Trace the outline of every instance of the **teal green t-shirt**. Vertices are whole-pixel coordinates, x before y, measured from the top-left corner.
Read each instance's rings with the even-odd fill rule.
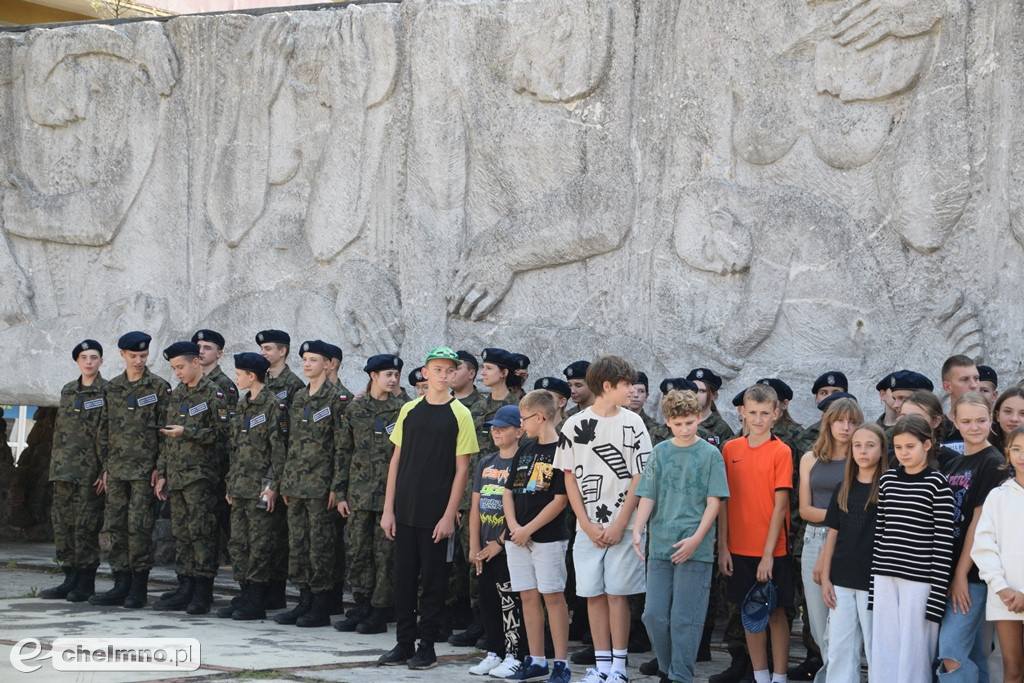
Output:
[[[655,505],[648,524],[650,558],[668,560],[674,551],[673,544],[694,534],[698,528],[706,508],[708,497],[729,498],[729,493],[724,462],[718,449],[703,439],[698,439],[692,446],[678,447],[669,440],[658,444],[652,451],[636,490],[636,496],[653,500]],[[690,559],[698,561],[713,562],[715,528],[714,524]]]

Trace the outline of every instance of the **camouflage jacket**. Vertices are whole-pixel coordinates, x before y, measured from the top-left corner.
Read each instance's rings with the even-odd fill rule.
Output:
[[[223,371],[218,364],[206,377],[218,387],[223,395],[229,417],[233,417],[236,411],[239,398],[238,389],[234,383]]]
[[[481,454],[488,454],[498,450],[494,445],[490,435],[490,428],[483,423],[492,419],[500,407],[507,405],[518,405],[518,400],[512,392],[500,401],[491,399],[490,394],[480,392],[474,388],[474,392],[460,402],[470,410],[477,433],[479,452],[470,455],[469,469],[470,475],[467,480],[459,510],[467,510],[471,507],[473,478]]]
[[[389,438],[395,424],[399,411],[406,401],[390,395],[383,401],[374,399],[367,394],[352,401],[344,413],[341,423],[338,458],[334,480],[332,486],[338,501],[346,501],[353,511],[382,511],[390,461],[395,449]]]
[[[106,387],[103,423],[100,438],[100,457],[103,468],[112,480],[149,480],[165,438],[149,426],[162,425],[170,392],[169,383],[146,368],[138,381],[131,383],[123,373],[110,381]]]
[[[287,413],[287,406],[265,388],[254,398],[248,392],[238,400],[235,417],[232,421],[232,444],[229,470],[226,478],[227,492],[232,498],[257,499],[263,489],[263,479],[269,479],[271,490],[278,491],[286,455],[285,435],[280,430],[280,413]]]
[[[803,430],[803,437],[799,444],[800,449],[798,454],[801,456],[812,449],[820,434],[821,428],[821,419]]]
[[[219,479],[217,452],[217,443],[229,439],[228,416],[223,394],[215,384],[205,377],[201,377],[193,388],[181,383],[172,391],[161,424],[180,425],[184,428],[183,434],[176,438],[164,438],[157,465],[159,477],[167,479],[168,490],[179,490],[191,483],[203,479],[216,483]]]
[[[707,434],[704,438],[710,443],[715,446],[721,451],[725,442],[734,437],[735,433],[723,418],[720,413],[713,411],[709,417],[701,422],[700,426]]]
[[[286,365],[281,373],[276,377],[271,377],[267,374],[267,380],[265,388],[270,390],[276,397],[279,401],[283,401],[290,406],[292,398],[296,393],[305,387],[303,380],[299,377]]]
[[[325,381],[315,395],[310,395],[309,388],[305,387],[293,395],[289,411],[289,423],[287,453],[279,493],[283,495],[309,499],[328,498],[334,481],[341,436],[341,419],[348,405],[348,396],[337,393],[337,386]]]
[[[62,388],[53,436],[49,480],[91,485],[97,478],[101,471],[99,452],[100,432],[103,426],[103,409],[105,402],[105,389],[108,381],[97,375],[91,386],[82,386],[80,378],[68,383]]]

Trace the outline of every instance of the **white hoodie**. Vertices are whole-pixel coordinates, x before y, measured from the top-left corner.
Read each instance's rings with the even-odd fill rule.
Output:
[[[988,621],[1009,620],[1024,621],[1024,613],[1013,613],[1007,609],[998,595],[998,591],[1008,588],[1018,591],[1024,591],[1024,535],[1020,531],[1020,524],[1024,516],[1024,489],[1012,477],[990,493],[986,499],[977,525],[971,555],[979,570],[980,576],[989,586],[985,617]]]

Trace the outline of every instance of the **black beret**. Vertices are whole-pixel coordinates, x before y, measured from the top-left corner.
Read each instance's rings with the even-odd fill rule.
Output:
[[[857,400],[855,396],[846,392],[837,392],[830,395],[817,404],[817,408],[822,412],[825,412],[830,404],[835,401],[844,398],[849,398],[855,401]]]
[[[163,350],[163,356],[167,361],[179,356],[198,356],[200,351],[198,345],[190,341],[180,341],[172,344]]]
[[[693,391],[694,393],[698,392],[698,387],[691,381],[685,378],[678,377],[676,378],[667,378],[663,380],[659,386],[659,388],[662,394],[666,394],[673,390],[686,390]]]
[[[364,372],[368,373],[394,369],[400,371],[402,370],[404,363],[398,356],[391,354],[378,354],[369,358],[363,369]]]
[[[518,353],[511,353],[510,355],[515,365],[515,368],[520,370],[527,369],[531,362],[529,357],[524,354]]]
[[[479,370],[479,364],[476,357],[472,354],[467,351],[463,350],[458,350],[456,354],[460,360],[473,366],[474,370]]]
[[[894,380],[894,376],[896,375],[896,372],[891,372],[878,381],[875,387],[876,391],[884,391],[892,388],[891,384]]]
[[[771,386],[775,391],[780,401],[789,400],[793,399],[793,392],[790,386],[780,379],[774,378],[762,378],[756,383]],[[742,397],[741,402],[737,405],[742,405]]]
[[[992,367],[985,365],[976,365],[979,373],[979,381],[989,381],[994,385],[998,386],[998,377],[996,372]]]
[[[411,371],[408,376],[409,384],[414,386],[419,383],[426,381],[425,376],[424,378],[422,371],[424,366],[421,366]]]
[[[590,365],[590,362],[585,360],[578,360],[567,366],[563,371],[564,376],[568,379],[585,379],[586,373]]]
[[[545,390],[554,392],[563,396],[567,399],[571,399],[571,389],[566,381],[555,377],[543,377],[535,381],[534,386],[534,390]]]
[[[334,358],[333,357],[329,344],[321,340],[317,339],[318,340],[310,340],[303,342],[300,348],[299,356],[302,357],[307,353],[314,353],[320,355],[326,359]]]
[[[265,343],[274,343],[287,345],[291,345],[290,337],[287,333],[281,330],[273,329],[269,329],[258,332],[255,338],[258,345],[261,345]]]
[[[234,365],[236,369],[241,370],[255,372],[267,372],[270,366],[270,362],[260,354],[251,352],[234,354]]]
[[[152,338],[146,333],[138,331],[134,331],[125,334],[120,337],[118,341],[118,348],[122,350],[137,351],[144,351],[148,349]]]
[[[200,329],[193,335],[191,341],[196,344],[200,341],[207,341],[216,344],[222,351],[225,346],[225,339],[221,334],[215,331],[207,329]]]
[[[812,394],[815,394],[823,387],[829,386],[841,388],[844,392],[849,388],[849,384],[847,378],[844,373],[837,371],[830,371],[823,374],[816,379],[812,387]]]
[[[343,359],[343,353],[342,349],[338,346],[334,344],[329,343],[325,343],[326,348],[329,350],[330,354],[329,358],[337,360],[340,363]]]
[[[922,374],[913,371],[905,370],[900,370],[891,374],[888,381],[888,388],[892,390],[911,390],[909,391],[924,390],[931,391],[935,388],[931,380]]]
[[[642,384],[645,388],[649,389],[649,380],[647,374],[641,371],[637,371],[637,380],[633,384]]]
[[[707,368],[697,368],[690,371],[685,378],[690,381],[700,381],[711,387],[717,392],[722,386],[722,378],[716,374],[711,370]]]
[[[518,366],[514,359],[512,354],[506,350],[498,348],[485,348],[482,352],[482,362],[492,364],[511,371],[517,369]]]
[[[103,349],[101,345],[98,341],[91,339],[85,339],[74,347],[72,351],[72,357],[76,362],[81,352],[88,350],[94,350],[98,352],[101,358],[103,355]]]

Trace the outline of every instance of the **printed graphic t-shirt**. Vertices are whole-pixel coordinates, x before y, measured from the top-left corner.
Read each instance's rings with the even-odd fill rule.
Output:
[[[498,451],[481,459],[474,476],[472,491],[480,495],[477,513],[481,522],[480,531],[480,543],[482,548],[492,541],[500,538],[506,527],[503,505],[503,496],[514,457],[503,459]]]
[[[990,492],[1001,484],[1008,476],[1008,470],[1002,469],[1005,459],[994,446],[989,446],[981,451],[969,456],[961,455],[952,459],[944,466],[943,470],[953,494],[954,508],[953,533],[953,565],[954,571],[962,553],[967,530],[973,520],[976,508],[982,505]],[[974,583],[982,583],[977,566],[972,563],[968,576],[968,581]]]
[[[521,525],[526,525],[535,519],[547,505],[553,501],[556,495],[566,495],[564,473],[553,466],[558,442],[541,445],[534,440],[522,445],[513,460],[513,469],[508,486],[512,492],[516,521]],[[568,539],[565,519],[566,513],[564,508],[555,518],[532,535],[532,540],[538,542],[553,542]]]

